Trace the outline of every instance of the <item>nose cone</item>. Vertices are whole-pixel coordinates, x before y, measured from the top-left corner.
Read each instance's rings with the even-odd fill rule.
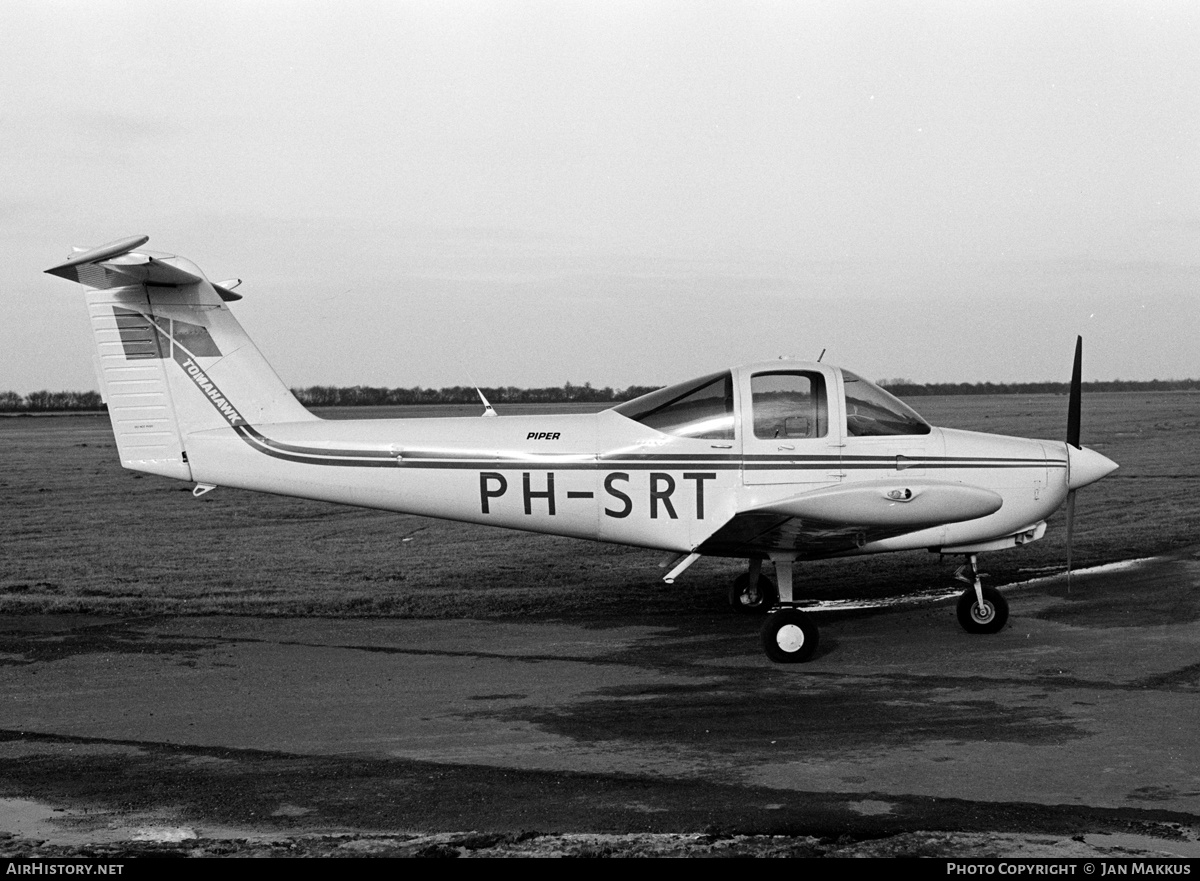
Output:
[[[1086,448],[1077,448],[1067,443],[1066,447],[1069,463],[1068,484],[1069,490],[1075,490],[1095,482],[1106,476],[1119,467],[1116,463],[1101,454]]]

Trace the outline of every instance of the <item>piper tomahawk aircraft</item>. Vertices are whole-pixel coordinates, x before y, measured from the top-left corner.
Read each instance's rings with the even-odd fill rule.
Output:
[[[745,558],[749,569],[731,585],[730,600],[739,610],[769,609],[761,640],[774,662],[807,661],[818,646],[818,628],[794,597],[793,570],[799,560],[921,549],[967,558],[956,576],[968,584],[956,609],[961,626],[973,633],[997,632],[1007,622],[1007,604],[999,592],[980,583],[975,555],[1029,543],[1044,536],[1047,518],[1066,500],[1069,549],[1075,491],[1109,474],[1117,464],[1079,444],[1080,348],[1077,343],[1066,442],[1031,440],[932,427],[904,403],[860,376],[829,364],[780,360],[735,367],[671,386],[596,414],[329,421],[308,413],[273,371],[227,307],[239,280],[213,283],[189,260],[144,250],[144,235],[84,251],[46,272],[84,284],[96,346],[96,368],[124,467],[196,483],[194,495],[224,486],[658,549],[673,554],[668,584],[702,555]],[[773,563],[776,584],[761,572],[764,560]]]

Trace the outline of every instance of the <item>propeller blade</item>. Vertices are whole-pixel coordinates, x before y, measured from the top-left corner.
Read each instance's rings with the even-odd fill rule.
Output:
[[[1081,428],[1081,395],[1082,337],[1077,335],[1071,382],[1069,392],[1067,444],[1081,450],[1080,440]],[[1075,490],[1071,489],[1067,494],[1066,509],[1067,580],[1067,593],[1071,591],[1072,551],[1074,524]],[[1068,448],[1068,483],[1071,456]]]
[[[1075,352],[1073,370],[1069,395],[1067,442],[1076,448],[1080,448],[1081,398],[1082,337],[1078,335]]]
[[[1071,588],[1072,554],[1075,502],[1076,490],[1072,490],[1068,492],[1066,503],[1066,539],[1067,561],[1067,592],[1070,593]]]

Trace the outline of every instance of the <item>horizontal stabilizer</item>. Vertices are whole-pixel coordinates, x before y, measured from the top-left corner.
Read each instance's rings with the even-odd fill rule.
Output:
[[[1001,495],[986,489],[947,481],[913,478],[849,484],[802,494],[740,513],[772,514],[832,524],[845,524],[867,529],[873,528],[914,530],[942,524],[960,522],[986,516],[999,510],[1003,503]]]
[[[141,284],[162,287],[184,287],[206,281],[190,262],[171,255],[137,250],[149,240],[148,236],[137,236],[121,239],[99,247],[83,251],[62,264],[46,270],[47,273],[99,289]],[[240,279],[231,279],[211,286],[223,301],[241,300],[242,296],[232,291],[240,283]]]
[[[234,278],[213,283],[212,285],[222,300],[227,302],[241,300],[243,295],[234,293],[234,289],[240,285],[242,280],[238,278]]]
[[[78,281],[77,268],[84,265],[92,264],[124,255],[149,241],[149,236],[134,236],[124,238],[77,254],[69,260],[46,271],[47,273],[73,281]]]
[[[144,257],[140,255],[127,255],[104,262],[105,267],[129,279],[129,283],[141,283],[162,286],[184,286],[199,283],[203,278],[156,257]],[[131,259],[136,256],[138,260]]]

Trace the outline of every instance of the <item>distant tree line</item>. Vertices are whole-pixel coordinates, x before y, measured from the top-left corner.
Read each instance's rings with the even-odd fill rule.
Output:
[[[410,388],[313,386],[291,389],[299,401],[306,406],[364,406],[430,404],[480,404],[476,389],[472,386],[457,386],[438,389],[417,387]],[[555,403],[616,403],[632,399],[656,389],[661,386],[630,386],[624,389],[594,388],[589,382],[579,386],[569,382],[560,387],[527,388],[507,387],[484,387],[480,389],[492,405],[509,404]]]
[[[0,392],[0,412],[39,412],[62,411],[99,411],[105,409],[98,391],[65,391],[53,392],[42,390],[23,396],[11,391]]]
[[[903,379],[882,380],[879,384],[898,397],[965,395],[1026,394],[1069,394],[1069,382],[990,383],[918,383]],[[1200,391],[1200,379],[1172,380],[1126,381],[1119,380],[1082,382],[1082,390],[1088,392]]]
[[[456,386],[437,389],[417,387],[410,388],[313,386],[291,389],[301,403],[310,407],[404,405],[419,404],[479,404],[478,394],[473,386]],[[653,391],[662,386],[631,386],[622,389],[596,388],[589,383],[577,385],[568,382],[564,386],[536,388],[484,387],[482,391],[492,405],[559,403],[619,403]],[[878,383],[899,397],[1018,394],[1068,394],[1070,384],[1063,382],[1002,383],[918,383],[905,379],[888,379]],[[97,391],[43,391],[23,395],[10,391],[0,392],[0,413],[17,413],[102,411],[106,409]],[[1083,382],[1083,390],[1089,392],[1200,391],[1200,379],[1183,380],[1113,381]]]

